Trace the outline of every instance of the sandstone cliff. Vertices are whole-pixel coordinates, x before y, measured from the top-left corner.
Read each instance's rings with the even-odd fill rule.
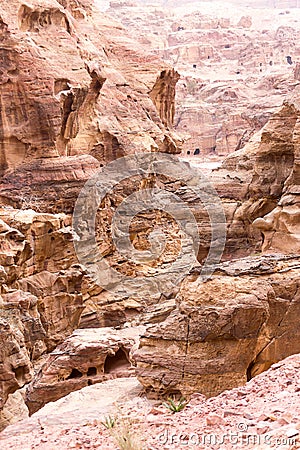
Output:
[[[1,409],[12,393],[30,381],[34,373],[33,366],[45,353],[50,352],[78,327],[86,303],[89,311],[101,292],[86,275],[85,269],[78,264],[73,244],[74,237],[70,215],[79,192],[83,185],[100,167],[119,156],[144,151],[159,151],[177,153],[179,141],[172,129],[175,107],[175,87],[178,77],[177,72],[152,55],[148,55],[125,34],[122,26],[103,15],[87,0],[76,1],[36,0],[25,2],[16,0],[0,5],[0,31],[1,49],[0,98],[1,102],[0,125],[0,176],[1,222],[0,227],[1,255],[1,366]],[[3,424],[10,413],[2,411]],[[106,324],[99,312],[98,323]]]
[[[174,115],[175,86],[178,79],[177,73],[152,55],[146,55],[127,37],[120,25],[100,14],[90,1],[59,2],[52,0],[45,2],[33,1],[25,4],[16,0],[1,6],[2,71],[1,76],[1,125],[0,130],[1,154],[1,173],[0,196],[3,202],[20,207],[31,201],[44,210],[70,212],[80,187],[100,165],[118,157],[138,151],[156,151],[177,152],[176,138],[170,129]],[[54,200],[59,195],[60,203]]]
[[[236,6],[229,2],[198,2],[194,0],[187,3],[183,9],[180,2],[164,3],[112,2],[108,12],[112,17],[122,21],[128,33],[138,39],[140,43],[174,66],[181,76],[177,90],[177,107],[175,117],[175,128],[186,140],[183,146],[183,155],[191,159],[200,155],[223,156],[243,147],[252,135],[263,127],[280,105],[285,95],[293,90],[298,83],[295,69],[300,56],[299,39],[299,9],[279,11],[272,2],[248,2],[237,2]]]
[[[116,377],[131,376],[137,363],[136,373],[148,392],[156,395],[181,394],[189,396],[197,390],[210,396],[242,384],[286,356],[299,351],[299,202],[299,91],[273,113],[273,106],[259,121],[254,113],[253,120],[261,130],[250,139],[247,145],[228,157],[220,168],[212,172],[211,179],[221,199],[227,221],[212,224],[217,228],[228,227],[224,258],[230,261],[218,265],[212,277],[203,283],[201,272],[213,238],[207,210],[190,188],[197,179],[197,166],[186,178],[179,172],[175,180],[169,165],[163,175],[149,174],[122,181],[103,201],[95,218],[97,243],[108,264],[134,279],[142,276],[154,280],[180,255],[181,233],[174,217],[152,203],[150,210],[136,215],[130,226],[130,241],[137,250],[148,250],[152,230],[164,232],[168,239],[164,255],[152,264],[134,264],[116,251],[111,230],[115,210],[132,192],[156,187],[186,203],[195,218],[201,241],[194,268],[183,281],[164,294],[160,291],[119,297],[97,285],[84,265],[80,265],[73,245],[79,237],[74,231],[71,214],[79,192],[86,181],[108,163],[122,156],[143,152],[180,153],[180,142],[172,127],[175,115],[175,87],[179,77],[177,71],[162,61],[152,52],[145,53],[143,41],[134,42],[119,23],[98,12],[89,0],[31,0],[25,3],[15,0],[0,7],[1,71],[0,96],[1,100],[0,259],[1,294],[0,317],[1,333],[0,426],[6,426],[13,414],[27,414],[19,389],[26,386],[24,397],[31,412],[75,390]],[[206,16],[202,23],[205,31],[217,26],[219,40],[229,33],[226,19],[213,24]],[[223,86],[203,87],[208,97],[218,104],[225,104]],[[280,94],[294,88],[296,81],[286,77]],[[282,43],[289,39],[289,30],[281,29],[275,37]],[[241,94],[241,88],[226,88],[226,102],[235,97],[235,89]],[[251,26],[249,18],[240,18],[237,28],[244,30]],[[185,258],[191,254],[191,246],[183,246]],[[134,326],[151,324],[145,332]],[[140,348],[136,350],[139,333],[143,335]],[[186,210],[178,209],[181,216],[187,222]],[[260,250],[264,256],[253,257]],[[270,85],[266,79],[266,92]]]

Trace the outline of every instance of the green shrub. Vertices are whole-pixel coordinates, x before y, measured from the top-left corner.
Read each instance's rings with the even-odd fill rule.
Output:
[[[187,404],[188,403],[186,399],[182,397],[178,401],[174,400],[176,399],[168,398],[167,402],[164,403],[164,406],[168,409],[173,413],[179,412],[184,409]]]
[[[108,417],[107,415],[101,423],[105,428],[110,429],[114,428],[116,421],[115,417],[109,415]]]

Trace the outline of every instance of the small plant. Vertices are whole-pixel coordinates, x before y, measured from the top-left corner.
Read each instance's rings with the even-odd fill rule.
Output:
[[[110,429],[114,428],[116,421],[115,417],[109,415],[108,417],[107,415],[101,423],[105,428]]]
[[[186,399],[182,397],[177,401],[176,402],[175,398],[168,398],[167,402],[164,403],[164,406],[172,412],[173,414],[179,412],[184,409],[187,404],[188,403]]]
[[[119,430],[119,432],[114,434],[115,440],[119,446],[121,450],[141,450],[141,448],[139,444],[136,440],[132,435],[129,429],[125,428],[123,430]]]
[[[111,435],[120,449],[121,450],[142,450],[141,446],[137,440],[137,436],[134,436],[131,430],[131,423],[128,419],[121,416],[111,416],[109,415],[104,417],[104,419],[101,423],[105,428],[109,430]]]

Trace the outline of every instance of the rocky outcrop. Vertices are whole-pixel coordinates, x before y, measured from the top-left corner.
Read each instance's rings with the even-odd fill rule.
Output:
[[[131,352],[133,347],[137,347],[139,337],[143,330],[141,326],[140,328],[127,328],[120,330],[109,328],[87,329],[77,330],[55,349],[51,352],[44,363],[27,388],[26,395],[26,403],[31,414],[43,407],[46,403],[55,401],[71,392],[78,390],[86,386],[106,381],[113,378],[128,377],[135,374],[131,361]]]
[[[173,69],[171,70],[166,70],[161,72],[156,81],[152,89],[149,94],[159,114],[162,119],[163,123],[168,127],[172,127],[173,125],[175,113],[175,90],[176,84],[180,77],[178,73]],[[176,153],[176,149],[174,148],[173,152],[169,153]]]
[[[122,22],[130,35],[172,65],[181,75],[176,94],[177,104],[175,119],[175,128],[186,140],[183,146],[183,155],[188,158],[200,157],[204,155],[223,156],[243,147],[254,133],[262,128],[281,103],[287,93],[292,92],[297,84],[297,69],[293,72],[300,55],[298,28],[295,21],[299,21],[298,10],[279,12],[274,7],[274,2],[248,3],[234,5],[234,16],[231,9],[216,2],[204,3],[200,11],[197,2],[190,1],[184,9],[178,1],[167,5],[162,2],[155,4],[132,4],[125,2],[111,3],[108,13]]]
[[[299,161],[300,154],[299,139],[299,119],[297,115],[297,120],[294,127],[293,134],[291,142],[294,148],[294,156],[293,167],[289,175],[284,184],[282,196],[275,209],[263,218],[259,218],[254,221],[253,226],[259,229],[263,235],[263,245],[262,249],[264,252],[277,251],[294,254],[300,253],[300,215],[300,211],[299,204],[300,200],[299,193],[300,168]]]
[[[180,172],[173,180],[169,164],[162,175],[139,173],[133,180],[125,179],[104,198],[96,216],[96,240],[105,259],[111,267],[133,278],[146,277],[155,283],[161,270],[168,274],[167,269],[181,252],[190,257],[191,245],[181,245],[181,233],[176,221],[152,202],[150,210],[135,215],[130,225],[130,242],[136,250],[148,251],[152,240],[163,232],[168,239],[164,254],[151,264],[130,262],[118,251],[112,237],[112,221],[115,211],[132,192],[157,187],[182,199],[194,214],[201,233],[199,264],[180,285],[175,283],[166,293],[148,291],[141,296],[128,293],[121,300],[112,292],[106,292],[89,277],[86,268],[78,263],[73,244],[83,236],[74,233],[70,216],[79,192],[87,180],[106,164],[122,156],[142,152],[179,153],[179,140],[172,128],[175,112],[175,86],[179,77],[177,71],[159,60],[155,52],[143,53],[149,36],[143,36],[138,45],[127,37],[122,26],[98,12],[89,0],[31,0],[25,3],[15,0],[0,7],[0,34],[3,66],[0,83],[1,116],[0,125],[1,164],[0,197],[0,255],[2,348],[0,390],[3,426],[9,421],[9,411],[15,408],[13,393],[28,383],[27,402],[31,413],[50,402],[84,386],[131,373],[129,350],[136,342],[123,331],[92,329],[97,328],[151,323],[135,354],[138,377],[149,392],[165,395],[182,393],[188,397],[195,389],[210,395],[241,384],[266,369],[274,362],[300,349],[297,322],[299,310],[298,257],[269,257],[244,259],[219,266],[213,277],[204,283],[199,273],[209,250],[212,234],[207,210],[190,186],[207,185],[206,181],[198,182],[197,169],[182,181]],[[244,147],[229,157],[211,177],[223,202],[228,228],[228,237],[224,257],[229,259],[252,254],[257,250],[296,253],[299,247],[298,212],[299,167],[298,94],[287,102],[267,121],[282,94],[294,88],[298,77],[277,73],[251,78],[246,90],[239,77],[260,64],[269,64],[269,46],[262,56],[247,36],[256,37],[255,21],[243,16],[232,33],[231,20],[187,13],[184,24],[169,21],[167,59],[178,58],[179,64],[196,60],[209,77],[223,58],[241,67],[244,72],[213,84],[187,73],[180,89],[191,100],[201,90],[201,113],[194,116],[209,127],[202,129],[206,150],[216,152],[217,145],[241,148],[255,129],[263,127]],[[295,40],[289,27],[279,27],[267,42],[277,43],[274,61],[283,67],[281,50],[286,51]],[[249,111],[249,100],[259,77],[262,99]],[[215,39],[215,47],[190,46],[195,37]],[[245,54],[237,53],[236,46],[242,34]],[[264,95],[271,88],[280,91],[267,102]],[[155,24],[159,18],[164,22],[164,16],[158,8],[152,19]],[[223,216],[212,224],[217,228],[224,227]],[[182,30],[191,19],[194,30]],[[158,42],[163,38],[150,36],[149,41]],[[189,226],[185,211],[178,211]],[[176,267],[180,274],[186,263]],[[223,120],[221,131],[214,127]],[[120,15],[124,6],[117,4]],[[245,134],[246,123],[252,124]]]
[[[90,1],[67,2],[47,1],[45,5],[37,0],[25,3],[15,0],[8,6],[2,5],[0,12],[3,24],[1,33],[3,66],[0,88],[1,105],[0,144],[2,149],[0,167],[3,178],[0,184],[0,196],[2,202],[18,207],[24,202],[34,198],[42,210],[70,212],[80,188],[99,166],[120,156],[138,151],[165,151],[176,154],[178,140],[171,130],[174,113],[175,86],[179,75],[153,56],[148,57],[127,38],[120,25],[100,14]]]
[[[267,369],[274,363],[300,350],[298,319],[300,305],[299,288],[299,259],[272,257],[266,257],[234,261],[218,266],[212,279],[204,283],[196,273],[189,276],[182,285],[176,298],[177,308],[161,323],[147,327],[147,331],[140,341],[140,347],[133,356],[137,362],[137,376],[149,394],[190,396],[194,392],[199,392],[207,396],[214,396],[227,389],[242,385],[249,379]]]
[[[2,372],[1,379],[1,407],[3,407],[10,394],[22,387],[32,379],[33,373],[33,362],[46,352],[51,350],[75,329],[78,327],[81,313],[84,308],[84,300],[82,296],[84,271],[78,266],[72,268],[72,252],[68,249],[72,244],[72,231],[67,226],[67,216],[36,213],[32,210],[20,211],[9,208],[2,208],[0,215],[6,222],[1,219],[1,274],[2,278],[0,311],[2,332],[1,361]],[[11,414],[8,409],[1,413],[1,426],[7,423]]]
[[[6,427],[12,424],[27,418],[29,417],[29,412],[24,400],[22,390],[18,390],[9,395],[7,400],[3,408],[0,413],[0,431]]]
[[[220,195],[223,199],[227,218],[229,225],[227,239],[227,250],[230,255],[235,254],[242,248],[249,253],[262,248],[265,252],[276,251],[288,254],[292,253],[297,254],[299,247],[299,228],[297,223],[298,211],[298,201],[297,192],[299,184],[297,179],[298,163],[298,131],[299,109],[298,102],[299,94],[297,93],[275,114],[259,133],[255,135],[243,149],[231,155],[224,161],[223,165],[212,173],[212,179]]]
[[[18,448],[29,450],[34,445],[42,450],[46,450],[50,447],[54,449],[84,447],[95,449],[100,448],[114,449],[118,446],[117,441],[120,436],[154,449],[165,449],[172,447],[179,450],[186,446],[186,442],[191,447],[211,447],[216,449],[231,450],[236,446],[263,449],[280,447],[292,450],[299,449],[300,423],[299,380],[297,375],[300,367],[300,356],[296,355],[272,366],[267,372],[260,375],[244,386],[223,393],[215,398],[207,399],[202,394],[194,394],[185,410],[171,415],[164,405],[154,405],[140,397],[140,386],[134,378],[113,380],[77,391],[58,401],[47,405],[29,419],[9,427],[0,436],[0,445],[8,450]],[[108,415],[116,418],[115,430],[107,430],[102,423]]]
[[[172,129],[175,106],[175,86],[179,77],[177,72],[128,38],[122,26],[99,12],[91,0],[32,0],[28,1],[14,0],[0,6],[0,39],[1,45],[0,100],[1,104],[0,123],[0,254],[2,346],[1,367],[1,408],[12,393],[33,379],[33,364],[36,370],[47,353],[52,351],[81,325],[96,326],[119,325],[126,322],[132,311],[140,310],[140,305],[129,298],[126,304],[109,303],[102,289],[89,279],[84,268],[78,264],[73,244],[76,237],[72,229],[71,214],[82,185],[105,164],[123,155],[145,151],[178,153],[180,141]],[[2,411],[3,425],[7,423],[10,413]]]
[[[96,173],[100,166],[97,160],[91,156],[87,155],[81,155],[79,156],[61,157],[53,158],[37,159],[17,167],[15,171],[6,175],[2,178],[0,190],[0,200],[2,204],[11,206],[22,209],[32,208],[37,211],[58,212],[71,213],[73,209],[75,199],[78,197],[80,190],[86,181]]]

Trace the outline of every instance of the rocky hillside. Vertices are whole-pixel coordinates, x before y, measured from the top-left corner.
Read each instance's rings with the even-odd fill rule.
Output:
[[[173,127],[176,122],[175,91],[179,76],[177,70],[152,51],[147,52],[138,32],[136,42],[120,23],[103,14],[88,0],[15,0],[0,6],[1,71],[0,78],[1,117],[0,130],[1,158],[0,199],[0,428],[35,413],[33,418],[2,435],[3,448],[35,447],[106,448],[96,439],[106,437],[108,448],[116,448],[103,428],[89,422],[108,410],[111,403],[139,393],[155,435],[172,419],[163,415],[160,408],[150,409],[145,394],[160,399],[172,394],[193,399],[194,392],[213,416],[206,425],[228,425],[218,409],[237,397],[255,398],[255,388],[265,383],[264,371],[283,358],[300,352],[299,325],[299,154],[300,92],[290,77],[285,78],[285,89],[294,91],[277,110],[268,112],[265,125],[243,147],[226,158],[223,164],[205,179],[197,168],[179,160],[173,155],[181,153],[181,141]],[[103,183],[106,193],[102,199],[96,189],[83,200],[83,220],[78,224],[78,196],[86,182],[95,175],[106,176]],[[282,375],[292,405],[297,401],[296,376],[299,361],[297,357],[288,361]],[[91,250],[93,243],[86,231],[90,223],[95,231],[94,242],[100,253],[95,258]],[[104,264],[99,272],[106,284],[98,283],[90,266],[95,263]],[[71,411],[72,424],[68,430],[56,424],[68,419],[65,411]],[[86,393],[91,395],[87,408],[75,406]],[[299,420],[295,406],[295,415],[287,421],[289,433]],[[125,239],[132,253],[121,252],[117,244]],[[73,424],[83,420],[89,429],[72,430]],[[122,281],[111,280],[107,267],[114,270]],[[193,401],[181,417],[188,422]],[[43,411],[47,411],[49,429],[45,430]],[[54,418],[50,415],[52,401],[56,401]],[[243,132],[252,134],[253,130],[243,123]],[[78,244],[84,241],[88,244],[78,253]],[[222,395],[206,402],[203,396]],[[194,241],[195,230],[200,239],[198,247]],[[135,288],[142,279],[145,290]],[[103,187],[98,177],[93,187]],[[232,388],[238,389],[226,394],[219,393]],[[138,407],[133,414],[142,415]]]
[[[1,4],[1,82],[0,86],[1,106],[0,140],[1,146],[1,178],[0,182],[1,216],[0,232],[1,236],[1,409],[12,393],[30,381],[34,375],[33,362],[52,350],[79,326],[82,312],[98,302],[102,289],[96,286],[86,277],[84,268],[78,265],[73,244],[74,236],[71,226],[71,216],[77,196],[84,183],[102,166],[115,158],[138,151],[178,152],[177,139],[171,128],[174,112],[174,96],[178,73],[156,58],[141,51],[124,33],[121,25],[103,15],[88,1],[49,1],[14,2]],[[106,325],[114,323],[114,304],[105,311],[107,318],[98,313],[97,322]],[[117,321],[125,322],[124,308],[118,306]]]
[[[126,27],[128,33],[138,38],[140,43],[174,66],[181,76],[177,91],[177,110],[175,120],[175,127],[186,139],[183,149],[183,155],[188,156],[199,155],[223,156],[243,147],[252,135],[264,126],[272,114],[281,105],[286,94],[292,92],[299,83],[297,65],[300,61],[299,34],[300,9],[285,9],[294,7],[296,2],[241,2],[200,2],[195,1],[187,2],[183,8],[180,2],[166,2],[146,3],[114,1],[107,13],[121,21]]]
[[[201,394],[195,394],[184,410],[173,415],[163,406],[158,406],[137,396],[139,392],[139,385],[133,379],[119,380],[105,384],[106,390],[111,393],[107,397],[100,385],[84,388],[79,397],[78,393],[71,394],[62,401],[50,404],[28,419],[8,428],[0,435],[0,446],[8,450],[18,448],[26,449],[38,448],[42,450],[66,448],[85,448],[107,450],[115,450],[120,448],[118,443],[125,439],[137,449],[143,448],[158,450],[171,448],[180,449],[186,446],[227,450],[238,448],[245,448],[265,450],[271,448],[293,450],[300,448],[299,436],[300,432],[300,420],[299,381],[296,375],[300,368],[300,356],[296,355],[274,365],[271,369],[255,378],[245,386],[228,391],[214,398],[207,400]],[[115,427],[107,431],[102,423],[109,414],[118,418]],[[120,405],[117,411],[113,403],[116,399]]]
[[[172,153],[178,152],[175,137],[166,127],[171,126],[174,115],[174,96],[178,73],[156,58],[139,51],[139,46],[126,37],[121,25],[98,13],[89,1],[54,1],[40,2],[36,0],[23,5],[21,1],[14,1],[1,6],[1,58],[2,62],[1,85],[1,175],[0,196],[3,203],[19,207],[26,206],[38,206],[45,212],[70,212],[80,187],[100,165],[118,157],[138,151],[164,151]]]

